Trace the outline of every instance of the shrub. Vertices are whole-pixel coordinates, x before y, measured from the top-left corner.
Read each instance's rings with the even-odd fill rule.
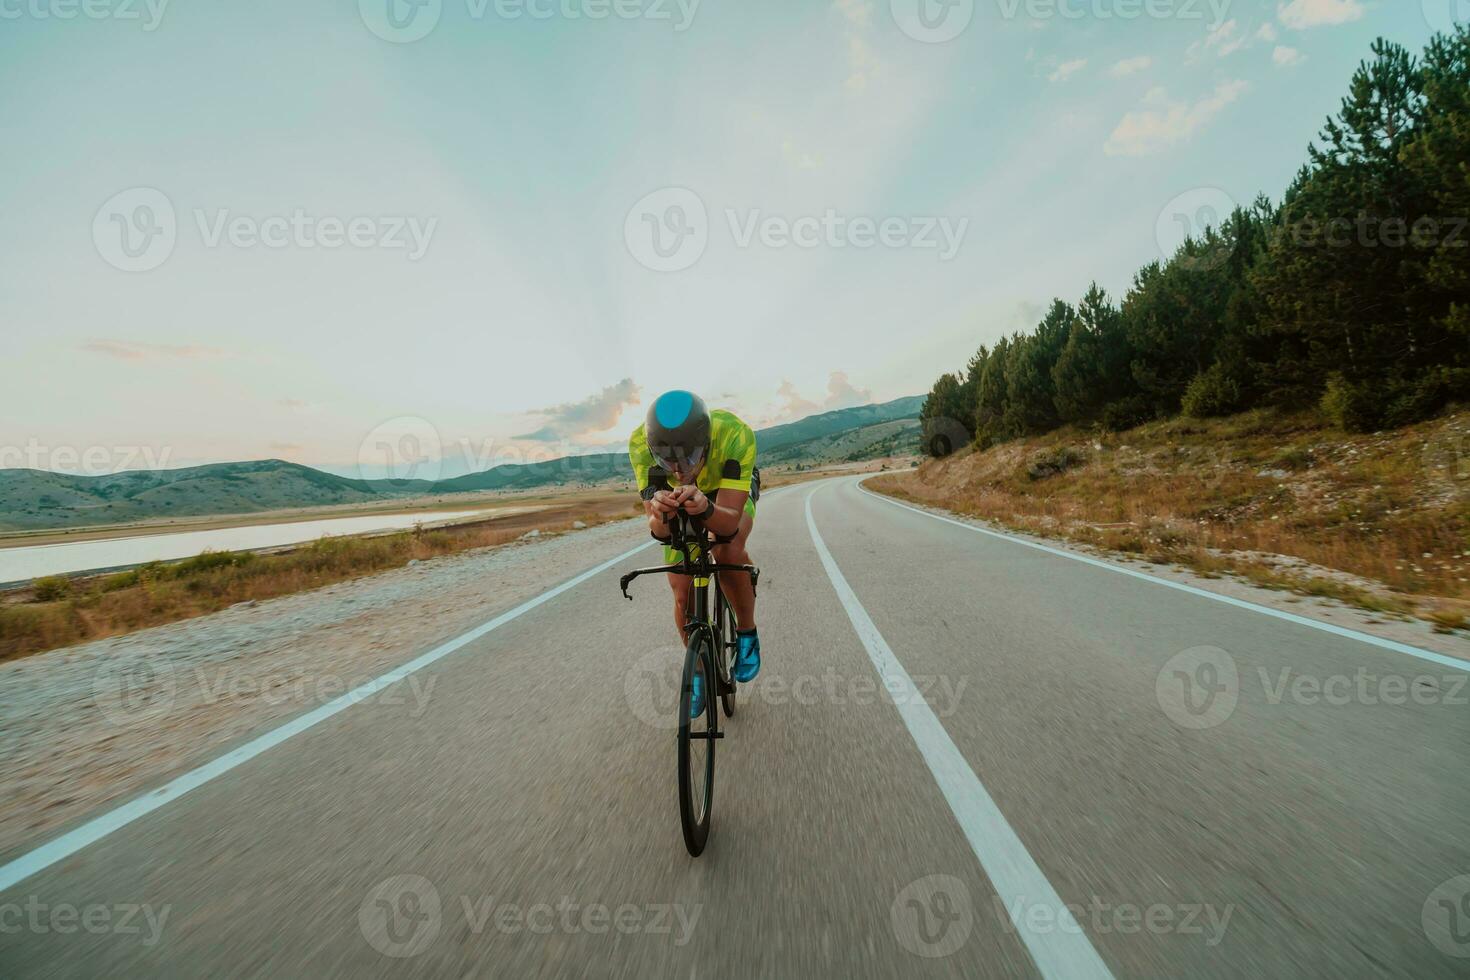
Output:
[[[180,562],[173,566],[171,571],[174,578],[187,578],[198,574],[223,568],[241,567],[250,563],[255,557],[254,553],[246,552],[218,551],[204,551],[198,555]]]
[[[139,570],[129,570],[104,577],[99,584],[99,590],[105,593],[132,587],[138,584],[142,577]]]
[[[1154,413],[1147,400],[1141,396],[1133,396],[1112,402],[1104,407],[1101,418],[1104,428],[1110,431],[1117,432],[1128,430],[1151,420]]]
[[[72,592],[72,581],[64,575],[57,575],[37,579],[33,585],[35,601],[40,602],[54,602],[66,598]]]
[[[1240,384],[1232,377],[1223,364],[1217,362],[1206,370],[1196,375],[1184,392],[1181,405],[1184,414],[1196,418],[1207,418],[1228,415],[1242,408],[1242,392]]]
[[[1037,455],[1028,464],[1026,472],[1029,480],[1036,481],[1060,474],[1084,461],[1086,455],[1071,447],[1062,447]]]
[[[1348,431],[1364,432],[1405,426],[1432,416],[1470,385],[1466,371],[1444,368],[1429,371],[1413,379],[1382,379],[1372,382],[1351,382],[1337,372],[1330,376],[1319,404],[1322,411],[1331,422]]]

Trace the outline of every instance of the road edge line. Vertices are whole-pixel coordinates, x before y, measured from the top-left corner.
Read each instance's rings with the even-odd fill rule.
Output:
[[[845,579],[816,528],[810,503],[821,485],[806,495],[805,516],[812,541],[849,620],[962,830],[998,897],[1006,893],[1019,901],[1006,906],[1008,915],[1042,976],[1056,978],[1113,978],[1073,915],[1024,846],[934,712],[925,701]],[[1055,928],[1042,932],[1027,928],[1026,917],[1037,907],[1048,907]]]
[[[1363,632],[1261,605],[1246,600],[1158,577],[1102,560],[1033,542],[1020,537],[940,515],[867,489],[861,483],[870,477],[864,477],[854,482],[858,489],[866,495],[909,511],[995,538],[1032,549],[1226,604],[1417,658],[1444,667],[1470,672],[1470,662]]]

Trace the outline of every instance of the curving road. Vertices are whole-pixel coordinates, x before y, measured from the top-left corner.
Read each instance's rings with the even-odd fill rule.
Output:
[[[407,666],[437,679],[426,711],[383,695],[304,719],[197,773],[0,866],[0,977],[311,976],[1191,976],[1467,976],[1470,962],[1470,692],[1465,661],[1366,641],[950,523],[870,494],[847,478],[776,491],[764,499],[752,550],[763,569],[760,625],[768,663],[719,747],[714,836],[702,859],[684,853],[677,822],[672,715],[678,660],[661,582],[639,582],[631,605],[616,593],[618,571],[658,560],[645,548],[526,608],[485,610],[490,627]]]

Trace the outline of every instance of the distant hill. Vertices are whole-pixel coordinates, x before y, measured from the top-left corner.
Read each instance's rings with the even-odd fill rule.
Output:
[[[632,479],[632,472],[627,453],[604,453],[561,458],[530,464],[504,464],[490,469],[433,484],[431,492],[438,493],[496,490],[513,490],[584,483],[594,483],[612,479]]]
[[[385,501],[414,495],[530,489],[632,479],[632,472],[625,452],[570,457],[530,464],[508,464],[445,481],[360,480],[343,477],[277,459],[208,465],[172,470],[133,471],[96,477],[76,476],[29,469],[0,470],[0,530],[26,530],[111,524],[173,516],[206,516]],[[870,458],[900,451],[917,442],[918,414],[925,396],[914,396],[880,404],[841,409],[756,431],[762,464],[820,464]]]
[[[756,432],[760,454],[764,457],[770,452],[823,437],[832,436],[858,428],[897,419],[912,418],[917,419],[926,396],[921,395],[906,397],[883,403],[841,409],[806,417],[794,422],[770,427]]]
[[[282,509],[359,503],[423,493],[432,485],[425,481],[365,481],[341,477],[287,461],[273,459],[164,470],[134,471],[91,477],[25,469],[0,470],[0,528],[19,530],[119,523],[168,516],[198,516],[261,512]]]

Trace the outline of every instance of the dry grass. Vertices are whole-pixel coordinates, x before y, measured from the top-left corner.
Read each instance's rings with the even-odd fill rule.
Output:
[[[440,556],[506,544],[533,528],[549,534],[571,530],[576,521],[591,525],[631,516],[626,494],[567,501],[564,505],[537,512],[434,530],[422,529],[368,537],[331,537],[279,554],[211,552],[174,564],[155,563],[128,571],[76,579],[59,576],[33,582],[29,589],[10,593],[0,603],[0,660],[12,659],[47,650],[210,613],[240,602],[263,600],[311,589]]]
[[[1369,435],[1346,435],[1311,415],[1281,415],[1265,410],[1208,422],[1178,419],[1098,437],[1071,430],[929,462],[918,471],[878,477],[869,486],[916,502],[942,506],[1025,530],[1164,562],[1185,564],[1207,575],[1238,574],[1269,587],[1329,597],[1377,611],[1403,614],[1433,607],[1450,623],[1470,609],[1470,412],[1460,411],[1408,429]]]

